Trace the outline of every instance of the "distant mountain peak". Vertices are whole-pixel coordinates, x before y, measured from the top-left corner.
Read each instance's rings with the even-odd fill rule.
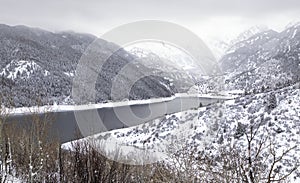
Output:
[[[229,49],[230,45],[228,42],[220,40],[215,39],[213,40],[207,40],[206,42],[209,47],[217,60],[220,60],[225,53],[226,55],[227,50]]]
[[[298,27],[300,26],[300,21],[293,21],[289,23],[285,26],[285,29],[293,28]]]
[[[233,45],[239,42],[245,41],[246,40],[257,34],[268,31],[269,30],[271,30],[265,25],[256,25],[258,26],[254,26],[250,28],[238,35],[236,39],[232,40],[230,43],[230,45]]]

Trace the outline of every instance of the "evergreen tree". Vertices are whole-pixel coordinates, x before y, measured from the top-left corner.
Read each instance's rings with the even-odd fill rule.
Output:
[[[270,93],[270,94],[268,98],[267,107],[269,112],[276,108],[277,106],[277,99],[275,93]]]

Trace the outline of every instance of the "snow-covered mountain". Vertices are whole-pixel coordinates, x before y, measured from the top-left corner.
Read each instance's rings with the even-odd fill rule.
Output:
[[[183,70],[188,71],[193,69],[197,69],[198,66],[190,55],[188,55],[185,51],[180,48],[178,48],[167,43],[161,42],[142,42],[126,47],[125,49],[131,53],[139,57],[145,57],[149,56],[153,57],[157,57],[157,59],[161,59],[162,64],[172,65],[172,66],[178,70]]]
[[[218,62],[224,55],[225,55],[230,46],[230,45],[231,44],[226,41],[218,40],[214,39],[210,39],[206,41],[206,43],[214,55]]]
[[[94,136],[96,141],[100,141],[110,154],[115,147],[109,148],[112,143],[117,141],[124,150],[126,159],[140,156],[126,147],[130,146],[140,149],[149,148],[168,161],[170,157],[167,153],[169,148],[175,145],[175,153],[181,142],[183,148],[196,147],[198,152],[214,159],[210,168],[217,172],[224,171],[230,174],[235,163],[231,164],[227,156],[234,153],[229,159],[239,158],[246,171],[250,170],[258,177],[268,176],[270,169],[274,179],[291,174],[288,178],[288,182],[300,182],[299,158],[300,135],[300,25],[294,24],[280,33],[270,30],[259,29],[249,32],[248,36],[242,36],[240,41],[234,43],[231,50],[221,59],[221,65],[224,70],[225,88],[228,92],[240,91],[235,100],[230,100],[223,103],[166,116],[160,119],[135,127],[117,130]],[[206,84],[214,80],[208,76],[202,82]],[[254,162],[249,166],[249,159]]]
[[[43,105],[55,103],[62,103],[66,101],[72,102],[71,92],[72,86],[72,82],[78,62],[86,49],[97,37],[87,34],[80,34],[72,32],[61,32],[55,33],[35,28],[31,28],[24,26],[11,26],[0,24],[0,67],[1,93],[6,96],[4,103],[8,102],[17,107],[26,106]],[[112,80],[122,68],[132,62],[136,57],[121,48],[109,58],[98,77],[95,88],[97,90],[95,101],[90,102],[101,102],[111,100],[111,94]],[[153,76],[148,76],[139,80],[132,88],[129,99],[138,99],[156,97],[163,97],[171,95],[178,91],[171,85],[169,80],[155,75]],[[136,62],[130,67],[132,75],[141,75],[144,73],[155,73],[156,70],[146,67]],[[107,54],[119,46],[112,43],[109,43],[104,40],[98,39],[100,46],[97,54],[102,55]],[[125,76],[119,81],[117,81],[119,85],[118,89],[122,89],[127,83],[128,78]],[[121,94],[125,92],[120,92],[120,96],[116,96],[115,100],[121,100],[129,97]]]
[[[237,49],[238,46],[239,48],[239,44],[237,43],[244,42],[246,40],[247,40],[255,35],[259,34],[260,33],[265,32],[269,30],[267,26],[263,25],[257,25],[259,26],[254,26],[248,29],[240,34],[234,39],[230,41],[228,49],[227,48],[226,53],[229,53]]]
[[[224,74],[219,78],[225,78],[224,83],[215,82],[215,78],[207,77],[194,77],[197,72],[192,59],[167,47],[166,50],[160,49],[156,52],[147,48],[132,48],[128,50],[122,49],[111,57],[99,76],[96,86],[97,92],[97,102],[111,99],[110,95],[111,81],[123,67],[133,60],[140,60],[130,68],[132,73],[148,72],[155,76],[146,78],[133,87],[132,99],[169,96],[178,91],[186,91],[194,81],[198,81],[195,91],[218,84],[224,85],[229,92],[240,91],[235,100],[170,115],[139,126],[125,129],[115,130],[94,137],[109,148],[116,138],[126,149],[128,146],[153,149],[163,154],[174,144],[183,144],[187,147],[196,147],[198,153],[214,159],[211,168],[217,172],[223,170],[230,171],[225,156],[233,152],[237,152],[236,156],[244,163],[251,158],[256,160],[252,167],[246,167],[257,175],[266,174],[274,160],[273,154],[284,155],[274,166],[275,177],[291,172],[291,178],[299,182],[300,112],[300,24],[288,25],[284,31],[278,32],[262,27],[254,28],[240,35],[232,44],[220,61]],[[71,87],[77,63],[86,48],[96,37],[73,33],[53,33],[37,29],[33,29],[21,26],[13,27],[0,25],[0,63],[1,93],[11,96],[15,106],[30,106],[35,104],[31,99],[36,96],[40,98],[44,104],[63,101],[70,98]],[[113,50],[117,45],[101,40],[104,51]],[[127,78],[119,82],[120,101],[123,96],[122,89],[127,83]],[[227,44],[216,44],[216,47],[227,49]],[[249,153],[249,137],[255,134],[250,144],[252,148]],[[132,158],[142,154],[127,153]]]
[[[248,91],[257,90],[261,91],[266,89],[271,90],[272,89],[290,85],[292,83],[298,82],[300,77],[300,57],[299,59],[300,51],[300,26],[296,26],[289,27],[289,28],[280,33],[270,30],[263,32],[257,34],[244,41],[240,42],[235,45],[235,49],[230,52],[221,59],[221,66],[223,70],[227,74],[225,77],[229,88],[236,89],[244,89]]]
[[[232,52],[241,46],[238,43],[242,42],[259,33],[269,30],[267,26],[261,25],[259,26],[255,26],[251,27],[233,38],[230,37],[221,39],[217,38],[208,38],[204,39],[206,43],[218,61],[224,56],[229,53]]]
[[[185,92],[195,85],[197,78],[201,75],[201,71],[190,56],[183,52],[179,50],[168,45],[156,45],[159,43],[142,43],[144,44],[133,45],[129,47],[124,48],[134,55],[138,57],[140,63],[145,66],[154,70],[153,74],[168,79],[177,90],[179,92]]]

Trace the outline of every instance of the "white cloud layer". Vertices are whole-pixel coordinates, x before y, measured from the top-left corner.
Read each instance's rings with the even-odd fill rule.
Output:
[[[230,38],[250,27],[259,24],[264,24],[278,31],[282,30],[288,22],[300,20],[300,0],[236,0],[188,0],[184,1],[174,0],[153,0],[149,1],[135,0],[112,0],[108,1],[100,0],[91,0],[87,1],[79,0],[26,0],[22,1],[18,0],[0,0],[0,23],[15,25],[21,24],[45,29],[53,31],[72,30],[79,32],[85,32],[94,34],[98,36],[116,26],[134,21],[149,19],[153,19],[169,21],[185,26],[197,34],[201,37],[210,37],[219,39]]]

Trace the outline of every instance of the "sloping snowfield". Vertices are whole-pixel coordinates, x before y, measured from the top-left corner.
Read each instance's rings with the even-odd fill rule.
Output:
[[[263,139],[267,139],[266,147],[262,149],[260,155],[271,167],[272,157],[270,154],[270,146],[274,147],[277,156],[284,155],[281,161],[277,163],[275,168],[283,174],[288,172],[295,168],[290,181],[295,182],[300,182],[299,176],[300,142],[300,90],[292,86],[275,91],[241,97],[227,101],[222,104],[203,107],[198,109],[185,111],[170,115],[139,126],[106,132],[83,140],[90,140],[100,148],[101,152],[108,155],[114,154],[117,148],[118,154],[126,160],[130,159],[136,162],[142,161],[146,162],[150,159],[140,158],[146,148],[147,154],[152,160],[156,158],[165,160],[169,158],[168,149],[176,142],[179,148],[181,146],[177,143],[194,146],[212,156],[218,156],[219,150],[223,148],[227,149],[234,148],[242,155],[247,156],[247,142],[245,134],[249,134],[251,127],[257,132],[253,140],[254,148]],[[275,96],[275,106],[269,107],[271,100],[271,96]],[[67,143],[62,146],[67,149],[71,148],[71,144]]]

